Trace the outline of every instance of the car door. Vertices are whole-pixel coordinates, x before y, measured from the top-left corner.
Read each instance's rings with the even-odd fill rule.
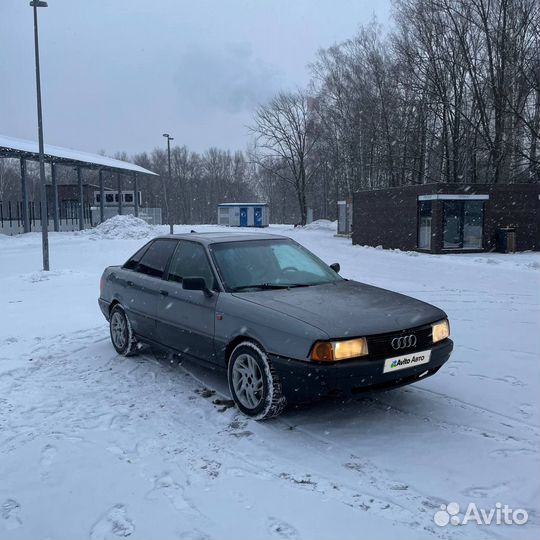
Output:
[[[165,345],[178,351],[205,361],[214,361],[214,338],[215,308],[218,296],[215,277],[209,262],[205,247],[196,241],[180,240],[177,248],[172,258],[166,279],[162,282],[157,311],[157,329],[159,341]],[[206,282],[208,289],[214,291],[211,295],[202,291],[186,290],[182,288],[182,281],[183,277],[203,277]]]
[[[132,260],[137,258],[139,251],[134,257],[128,261],[122,270],[123,292],[121,302],[127,313],[136,335],[153,340],[156,338],[156,316],[160,285],[169,260],[177,245],[177,240],[171,239],[157,239],[150,243],[138,260]]]

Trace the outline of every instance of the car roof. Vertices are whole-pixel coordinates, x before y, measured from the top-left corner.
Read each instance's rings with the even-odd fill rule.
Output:
[[[208,244],[231,242],[240,242],[254,240],[290,240],[288,237],[280,235],[263,233],[257,233],[231,232],[225,231],[227,232],[197,232],[158,236],[157,238],[166,238],[177,239],[194,240],[201,243]]]

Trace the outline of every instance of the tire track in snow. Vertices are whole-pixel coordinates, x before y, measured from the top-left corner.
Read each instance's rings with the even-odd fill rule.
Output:
[[[528,430],[532,430],[535,434],[539,435],[539,429],[537,425],[530,424],[518,418],[484,407],[456,398],[450,396],[444,393],[417,386],[411,386],[409,390],[416,392],[422,392],[441,397],[451,405],[458,408],[465,408],[478,411],[482,413],[486,413],[488,416],[497,417],[520,424]],[[477,375],[469,375],[474,377]]]

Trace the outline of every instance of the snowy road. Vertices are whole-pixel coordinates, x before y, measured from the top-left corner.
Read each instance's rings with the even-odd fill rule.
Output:
[[[290,235],[330,263],[341,262],[342,275],[409,294],[438,305],[449,314],[456,347],[451,360],[436,376],[411,386],[349,403],[329,402],[291,411],[273,421],[259,424],[244,417],[228,404],[223,378],[194,366],[153,356],[150,351],[128,360],[117,356],[109,342],[107,327],[97,307],[98,282],[103,266],[123,262],[145,239],[112,239],[95,234],[51,234],[52,273],[41,274],[39,234],[0,239],[0,489],[0,538],[52,537],[57,538],[163,537],[208,538],[529,538],[538,536],[539,476],[539,254],[443,256],[419,255],[357,247],[325,230],[299,230],[275,226],[272,231]],[[491,509],[497,502],[529,511],[529,522],[523,526],[475,525],[437,527],[432,518],[437,509],[452,501]]]

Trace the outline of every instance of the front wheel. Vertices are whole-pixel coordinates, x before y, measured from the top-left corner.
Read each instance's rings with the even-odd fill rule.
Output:
[[[123,356],[129,356],[134,354],[136,346],[136,342],[129,319],[128,319],[124,310],[121,306],[117,305],[113,307],[110,317],[110,334],[112,343],[116,351]]]
[[[231,354],[228,366],[228,381],[231,394],[238,408],[245,414],[257,420],[262,420],[277,416],[282,412],[286,405],[286,400],[282,392],[281,384],[277,375],[267,356],[259,346],[249,341],[245,341],[236,346]]]

